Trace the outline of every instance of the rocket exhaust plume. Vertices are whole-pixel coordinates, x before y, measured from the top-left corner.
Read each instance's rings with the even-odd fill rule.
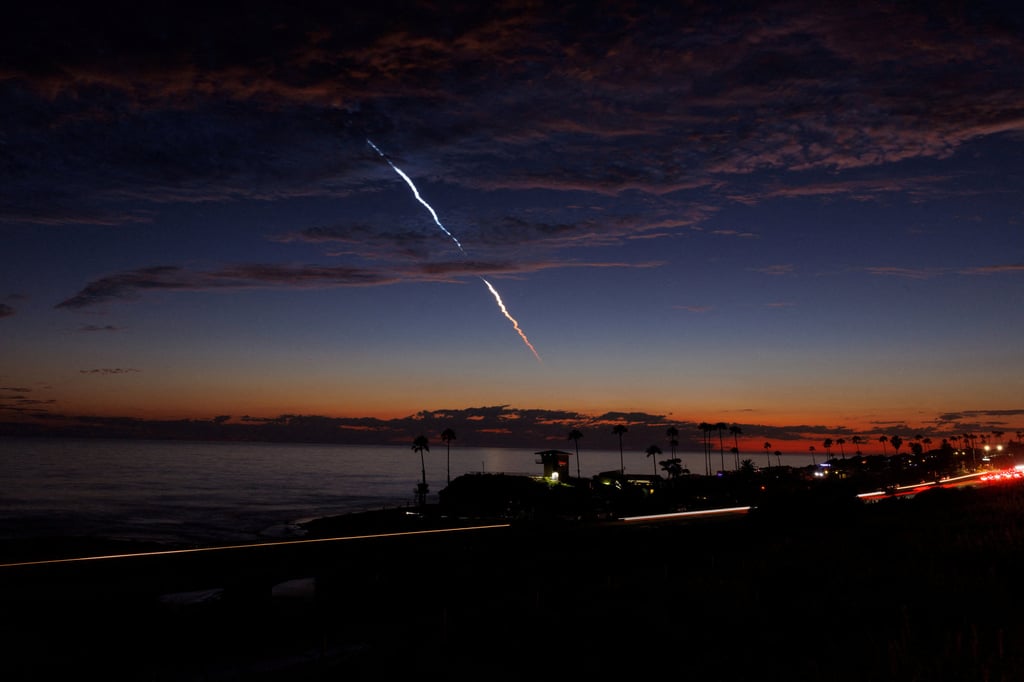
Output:
[[[435,210],[422,198],[412,180],[387,157],[371,140],[367,139],[368,143],[408,185],[417,201],[423,205],[430,213],[437,226],[454,242],[461,252],[465,255],[465,251],[458,239],[447,230],[441,222]]]
[[[536,350],[520,327],[516,319],[511,316],[498,293],[488,280],[482,277],[481,279],[494,297],[502,313],[512,324],[515,330],[539,362],[544,363]]]
[[[411,178],[394,164],[368,137],[367,142],[408,185],[417,201],[423,205],[430,213],[435,223],[456,245],[465,257],[466,252],[462,245],[456,237],[444,227],[435,211],[421,196]],[[482,276],[481,279],[494,297],[502,314],[512,323],[515,330],[538,361],[543,363],[538,353],[525,334],[519,326],[518,322],[511,316],[496,289]]]

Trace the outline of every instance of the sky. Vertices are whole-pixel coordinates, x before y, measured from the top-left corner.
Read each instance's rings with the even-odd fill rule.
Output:
[[[402,440],[453,423],[463,444],[559,441],[576,426],[604,445],[615,423],[652,435],[679,424],[686,447],[700,422],[738,424],[749,449],[771,437],[782,450],[802,449],[827,437],[1005,432],[1004,442],[1024,428],[1024,193],[1024,12],[1015,3],[625,2],[376,2],[251,3],[195,9],[176,3],[21,3],[0,29],[0,424],[49,428],[131,422],[271,425],[301,415],[351,437]]]

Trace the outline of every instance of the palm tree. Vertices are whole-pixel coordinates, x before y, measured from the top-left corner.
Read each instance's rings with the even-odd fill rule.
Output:
[[[418,452],[421,459],[422,482],[417,487],[417,501],[420,506],[425,506],[428,489],[428,485],[426,481],[425,468],[424,451],[429,451],[429,441],[425,436],[421,435],[415,438],[412,445],[413,451]]]
[[[683,470],[680,464],[680,460],[676,458],[665,460],[658,463],[667,474],[670,479],[675,479],[682,475]]]
[[[618,436],[620,452],[620,474],[624,474],[623,446],[622,437],[624,433],[628,432],[628,429],[625,425],[619,424],[612,428],[612,433]]]
[[[703,441],[705,461],[705,474],[710,476],[710,450],[711,446],[710,439],[710,433],[713,428],[708,422],[701,422],[698,427],[703,433]]]
[[[770,451],[772,446],[770,442],[765,442],[763,447],[764,447],[766,453],[768,468],[770,471]]]
[[[856,454],[859,455],[861,454],[859,446],[863,440],[858,436],[852,436],[851,442],[855,445],[856,449]]]
[[[581,478],[580,472],[579,449],[578,443],[580,438],[584,435],[577,429],[572,429],[568,435],[568,439],[574,441],[577,460],[577,477]]]
[[[813,445],[808,448],[810,453],[812,457],[812,465],[816,467],[816,461],[814,455],[816,449]]]
[[[836,440],[836,444],[840,445],[841,455],[842,459],[845,459],[845,452],[843,446],[846,442],[844,438],[840,438]]]
[[[723,422],[719,422],[714,425],[714,427],[718,432],[720,443],[720,450],[721,466],[723,473],[725,469],[724,460],[724,451],[723,432],[728,426]]]
[[[679,430],[674,426],[670,426],[666,431],[666,436],[668,437],[671,451],[671,456],[674,460],[676,452],[676,448],[680,442],[678,442]]]
[[[656,457],[663,452],[660,447],[655,444],[651,444],[646,450],[646,456],[653,458],[654,472],[655,476],[657,476],[657,461]]]
[[[894,448],[894,455],[898,457],[899,450],[903,443],[903,439],[898,435],[894,435],[889,437],[889,442]]]
[[[735,460],[737,471],[740,467],[740,459],[738,443],[738,435],[742,434],[742,429],[738,425],[734,424],[729,427],[730,432],[734,437],[734,447],[733,452],[735,456]]]
[[[832,459],[831,454],[831,448],[834,441],[830,438],[825,438],[822,444],[825,449],[827,461]]]
[[[888,437],[881,435],[878,440],[882,444],[883,450],[883,455],[887,457],[886,444],[888,441]]]
[[[450,442],[456,439],[456,433],[450,428],[445,428],[440,435],[441,440],[445,442],[447,447],[447,482],[450,486]]]
[[[777,461],[778,466],[781,468],[781,454],[782,454],[780,450],[777,450],[773,453],[776,455]]]

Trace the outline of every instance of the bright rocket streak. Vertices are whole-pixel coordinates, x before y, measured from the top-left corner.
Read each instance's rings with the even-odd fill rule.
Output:
[[[367,142],[409,186],[415,198],[429,211],[438,227],[456,244],[461,252],[466,255],[465,251],[458,239],[444,227],[435,211],[420,195],[411,178],[395,165],[368,137]],[[512,323],[515,330],[539,362],[543,363],[538,353],[519,326],[517,321],[509,314],[499,294],[487,280],[480,277],[494,297],[503,315]]]
[[[441,222],[436,212],[421,196],[411,178],[407,175],[392,162],[371,140],[367,139],[368,143],[409,186],[415,198],[429,211],[438,227],[456,244],[461,252],[465,255],[465,251],[458,239],[447,230]]]
[[[544,363],[536,350],[520,327],[517,321],[511,316],[498,293],[488,280],[481,277],[481,279],[494,297],[498,305],[500,310],[507,319],[512,323],[514,328],[528,348],[529,348],[539,362]]]

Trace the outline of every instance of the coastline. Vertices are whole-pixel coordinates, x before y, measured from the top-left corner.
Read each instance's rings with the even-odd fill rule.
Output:
[[[1024,660],[1014,643],[1024,641],[1024,630],[1011,600],[978,600],[979,585],[996,595],[1015,590],[1024,562],[1024,486],[953,490],[866,505],[842,514],[798,517],[785,512],[686,522],[513,524],[497,530],[394,536],[111,562],[95,566],[58,566],[37,574],[5,572],[4,609],[19,628],[9,641],[1,670],[7,680],[47,679],[92,671],[119,679],[386,680],[408,675],[437,675],[451,680],[520,679],[525,675],[606,677],[661,669],[663,658],[687,677],[722,680],[1020,679]],[[317,519],[313,532],[394,529],[394,513]],[[229,588],[216,597],[171,609],[150,588],[171,588]],[[312,588],[285,595],[266,589],[273,581]]]

